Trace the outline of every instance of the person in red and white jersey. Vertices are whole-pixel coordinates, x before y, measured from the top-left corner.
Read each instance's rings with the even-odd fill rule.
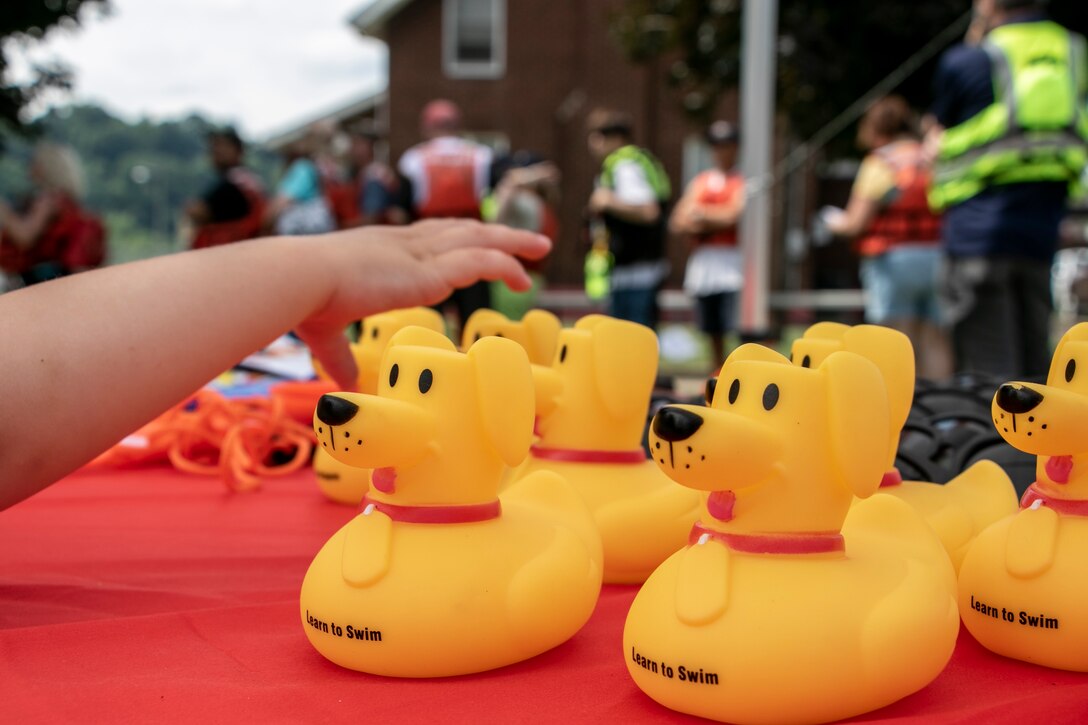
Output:
[[[419,218],[463,218],[480,219],[482,201],[490,185],[490,171],[494,155],[489,147],[461,137],[462,115],[457,105],[447,100],[433,100],[423,108],[420,121],[423,141],[407,150],[400,159],[397,169],[410,185],[415,216]],[[456,304],[461,324],[476,310],[491,305],[488,283],[482,282],[467,288],[455,291],[450,299]]]

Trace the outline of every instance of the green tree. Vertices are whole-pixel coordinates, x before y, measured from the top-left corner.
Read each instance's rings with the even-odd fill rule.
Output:
[[[788,117],[792,128],[800,137],[808,137],[869,90],[941,32],[963,18],[972,5],[968,0],[779,0],[778,106]],[[641,62],[662,56],[669,82],[679,90],[685,110],[697,121],[707,121],[723,92],[739,85],[742,0],[627,0],[611,19],[611,34],[632,61]],[[929,105],[932,76],[936,61],[932,59],[903,81],[898,90],[919,108]],[[1068,27],[1083,32],[1088,26],[1088,4],[1082,0],[1052,0],[1051,15]]]
[[[45,89],[70,87],[71,71],[63,65],[53,63],[32,67],[30,78],[19,83],[11,77],[10,61],[14,51],[40,40],[56,27],[70,27],[78,25],[90,6],[105,11],[108,7],[108,0],[7,0],[0,15],[0,130],[27,132],[30,128],[24,117],[24,109]]]

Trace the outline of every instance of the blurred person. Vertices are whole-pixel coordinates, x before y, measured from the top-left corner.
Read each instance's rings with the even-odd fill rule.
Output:
[[[397,167],[412,189],[413,214],[419,219],[440,218],[481,218],[481,203],[490,185],[490,170],[493,160],[492,149],[462,137],[462,116],[460,108],[451,101],[439,99],[426,104],[420,114],[420,131],[424,140],[403,153]],[[488,283],[481,282],[471,287],[455,291],[450,299],[437,306],[440,310],[452,300],[462,326],[474,310],[490,307],[490,292]]]
[[[326,154],[321,150],[327,136],[320,127],[312,127],[300,138],[288,144],[284,151],[285,170],[266,209],[265,222],[278,235],[305,235],[325,233],[336,229],[336,223],[325,190],[325,180],[315,158],[326,159]]]
[[[685,236],[694,247],[688,258],[684,281],[684,290],[695,298],[696,321],[700,329],[711,341],[714,370],[719,369],[725,359],[725,337],[737,328],[739,292],[743,284],[743,261],[737,238],[737,227],[745,205],[744,177],[735,167],[740,136],[735,126],[727,121],[717,121],[706,128],[705,137],[713,152],[715,167],[699,174],[690,181],[669,219],[670,231]]]
[[[491,170],[491,177],[494,181],[494,190],[483,200],[482,211],[484,220],[501,224],[508,227],[540,233],[556,243],[559,227],[556,211],[559,199],[560,172],[555,165],[526,150],[520,150],[495,160]],[[524,263],[533,283],[532,288],[524,292],[514,292],[501,283],[491,283],[492,306],[509,318],[517,320],[535,306],[536,300],[544,284],[542,272],[546,260],[542,259]]]
[[[44,142],[35,147],[28,169],[28,176],[34,188],[30,196],[17,208],[0,199],[0,293],[102,265],[105,254],[105,230],[100,220],[80,206],[85,192],[83,167],[77,154],[70,147]]]
[[[405,191],[406,187],[395,171],[387,165],[375,159],[375,145],[380,139],[379,134],[371,128],[357,127],[349,131],[349,143],[347,155],[349,177],[352,181],[354,196],[353,200],[359,224],[406,224],[410,219]]]
[[[592,156],[602,165],[588,204],[588,211],[607,237],[607,245],[614,262],[609,281],[609,315],[656,328],[659,318],[657,295],[669,271],[669,265],[665,257],[666,207],[671,196],[670,182],[659,160],[649,152],[633,144],[633,124],[628,114],[608,109],[597,109],[589,114],[587,121],[587,145]]]
[[[189,202],[185,211],[195,230],[192,248],[202,248],[254,238],[260,235],[265,211],[265,191],[263,183],[256,173],[244,166],[245,144],[234,128],[226,127],[212,131],[207,135],[209,157],[216,174],[215,180],[198,199]]]
[[[857,140],[860,147],[869,152],[860,166],[846,210],[825,218],[826,228],[833,234],[855,240],[860,260],[860,275],[866,294],[865,318],[867,323],[889,326],[906,334],[914,345],[918,376],[931,380],[946,380],[953,372],[951,346],[941,320],[937,294],[937,282],[940,263],[940,218],[931,211],[926,197],[932,170],[916,131],[915,115],[902,97],[892,95],[874,102],[860,121]]]
[[[1050,359],[1051,268],[1067,198],[1087,160],[1088,120],[1084,113],[1088,76],[1084,38],[1048,20],[1042,0],[976,0],[970,42],[951,48],[941,57],[934,81],[933,119],[926,143],[938,156],[929,202],[944,213],[942,244],[946,256],[940,287],[959,368],[989,373],[1001,378],[1045,377]]]

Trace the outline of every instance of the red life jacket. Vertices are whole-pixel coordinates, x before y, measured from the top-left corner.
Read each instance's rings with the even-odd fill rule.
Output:
[[[426,180],[427,196],[417,211],[421,218],[448,217],[480,219],[480,201],[477,194],[477,157],[471,150],[457,151],[435,148],[431,143],[422,151],[423,171]]]
[[[52,218],[33,245],[26,249],[22,249],[4,235],[0,235],[0,268],[9,273],[22,274],[41,264],[58,263],[67,271],[74,271],[100,265],[105,257],[105,231],[100,220],[96,217],[85,212],[73,198],[61,193],[57,198],[57,208]]]
[[[197,249],[215,246],[255,238],[261,235],[264,230],[265,197],[263,184],[257,175],[243,167],[236,167],[227,172],[228,180],[239,188],[249,203],[249,212],[243,218],[227,221],[210,223],[201,226],[194,237],[192,248]]]
[[[322,185],[323,192],[338,229],[344,229],[359,226],[363,219],[359,206],[359,198],[361,191],[361,186],[357,179],[324,179]]]
[[[906,243],[936,244],[940,238],[940,218],[931,211],[927,198],[927,192],[931,179],[931,171],[923,155],[921,144],[913,141],[902,141],[889,144],[873,152],[893,169],[895,177],[895,192],[891,202],[882,208],[858,242],[858,252],[863,256],[875,256],[884,253],[894,246]]]
[[[741,174],[725,172],[717,169],[711,169],[698,174],[691,182],[694,186],[695,201],[700,206],[717,206],[729,204],[737,194],[742,193],[744,186],[744,178]],[[737,230],[735,226],[730,228],[699,235],[697,240],[699,244],[711,244],[727,246],[737,246]]]

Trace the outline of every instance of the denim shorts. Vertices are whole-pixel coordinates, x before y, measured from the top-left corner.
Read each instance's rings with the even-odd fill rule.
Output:
[[[695,297],[695,315],[698,328],[704,333],[710,335],[724,335],[734,330],[737,326],[737,303],[740,292],[734,291],[704,295]]]
[[[898,245],[882,255],[863,259],[859,268],[862,284],[867,294],[865,314],[866,321],[873,324],[882,324],[895,320],[921,320],[940,324],[941,318],[937,294],[937,281],[942,252],[938,244],[924,245]]]

